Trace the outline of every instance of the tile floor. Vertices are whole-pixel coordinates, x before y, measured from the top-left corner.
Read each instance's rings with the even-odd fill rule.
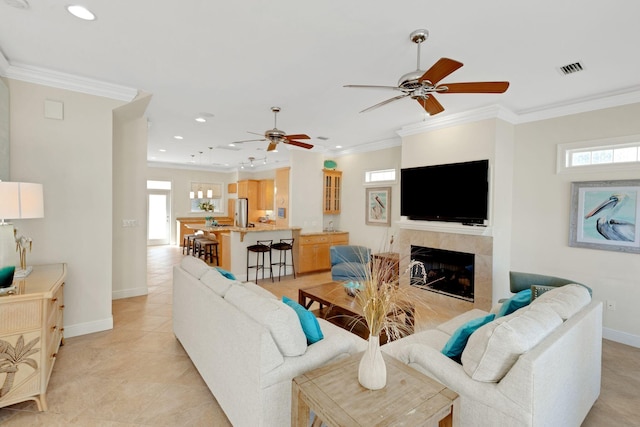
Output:
[[[22,426],[80,426],[95,427],[156,426],[231,426],[224,414],[172,332],[171,309],[172,298],[171,269],[183,256],[177,247],[160,246],[148,248],[148,295],[113,301],[114,330],[67,339],[61,348],[53,371],[47,395],[49,411],[38,413],[34,402],[27,402],[0,409],[0,425],[9,427]],[[637,401],[640,390],[640,349],[605,340],[603,346],[603,383],[601,396],[583,424],[588,427],[640,425],[640,406]],[[295,280],[289,276],[272,284],[266,281],[262,284],[278,296],[285,295],[297,300],[297,289],[329,281],[328,272],[304,276]],[[418,328],[426,327],[417,312]]]

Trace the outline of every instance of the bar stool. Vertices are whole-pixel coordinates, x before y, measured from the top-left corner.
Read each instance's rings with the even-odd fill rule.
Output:
[[[194,234],[187,234],[183,236],[183,243],[182,241],[183,248],[182,253],[185,254],[185,249],[187,255],[191,252],[192,244],[192,240],[197,236]]]
[[[194,256],[199,257],[197,258],[203,257],[205,262],[208,260],[209,263],[213,264],[213,260],[215,257],[216,265],[219,265],[218,248],[218,241],[208,238],[197,238],[195,241],[195,251]]]
[[[247,249],[247,280],[249,280],[249,269],[254,268],[256,269],[255,282],[257,285],[258,277],[258,271],[262,269],[262,278],[264,281],[264,271],[266,267],[265,262],[265,254],[268,253],[269,255],[269,263],[267,264],[269,269],[269,273],[272,283],[273,281],[273,274],[271,266],[271,246],[274,240],[258,240],[257,244],[248,246]],[[249,264],[250,260],[250,253],[256,253],[256,262],[253,266]],[[262,255],[262,259],[260,258]]]
[[[281,274],[281,270],[284,266],[286,276],[287,258],[287,252],[290,251],[291,257],[291,265],[293,273],[294,279],[296,278],[295,266],[293,256],[293,244],[295,239],[292,238],[288,239],[280,239],[280,242],[274,243],[270,246],[273,251],[274,249],[279,251],[278,256],[278,262],[271,263],[272,269],[274,265],[278,265],[278,276],[280,282]]]

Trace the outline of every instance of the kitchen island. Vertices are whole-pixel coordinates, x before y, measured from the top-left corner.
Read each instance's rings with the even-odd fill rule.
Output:
[[[296,263],[298,259],[298,245],[300,237],[300,227],[290,227],[278,226],[274,224],[265,224],[257,223],[254,227],[218,226],[207,227],[205,224],[189,224],[185,226],[192,230],[202,230],[206,235],[214,236],[219,243],[219,247],[220,267],[233,273],[238,280],[247,280],[247,247],[256,244],[258,240],[271,240],[275,243],[280,241],[280,239],[287,239],[294,238],[294,248],[293,252]],[[286,274],[294,274],[288,266]],[[274,261],[277,255],[277,251],[274,251]],[[253,257],[251,261],[253,264]]]

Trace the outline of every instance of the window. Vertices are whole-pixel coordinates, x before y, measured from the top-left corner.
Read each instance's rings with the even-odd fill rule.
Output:
[[[372,184],[387,183],[396,182],[396,169],[386,169],[382,170],[365,171],[365,184]]]
[[[222,184],[218,183],[206,183],[192,182],[189,195],[191,206],[191,212],[206,212],[208,211],[200,207],[205,203],[212,207],[208,212],[218,213],[223,213],[222,198]]]
[[[161,181],[147,180],[147,189],[150,190],[171,190],[171,181]]]
[[[558,173],[571,172],[576,172],[599,171],[607,169],[617,169],[636,168],[640,167],[640,135],[635,135],[626,137],[614,138],[607,140],[601,140],[562,144],[558,144],[558,162],[557,169]]]

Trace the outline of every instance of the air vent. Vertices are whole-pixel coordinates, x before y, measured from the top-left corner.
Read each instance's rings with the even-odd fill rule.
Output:
[[[573,74],[584,70],[584,65],[580,62],[576,62],[566,65],[562,66],[558,68],[561,74],[566,75]]]
[[[329,139],[329,137],[322,136],[318,136],[317,139],[325,141]]]

